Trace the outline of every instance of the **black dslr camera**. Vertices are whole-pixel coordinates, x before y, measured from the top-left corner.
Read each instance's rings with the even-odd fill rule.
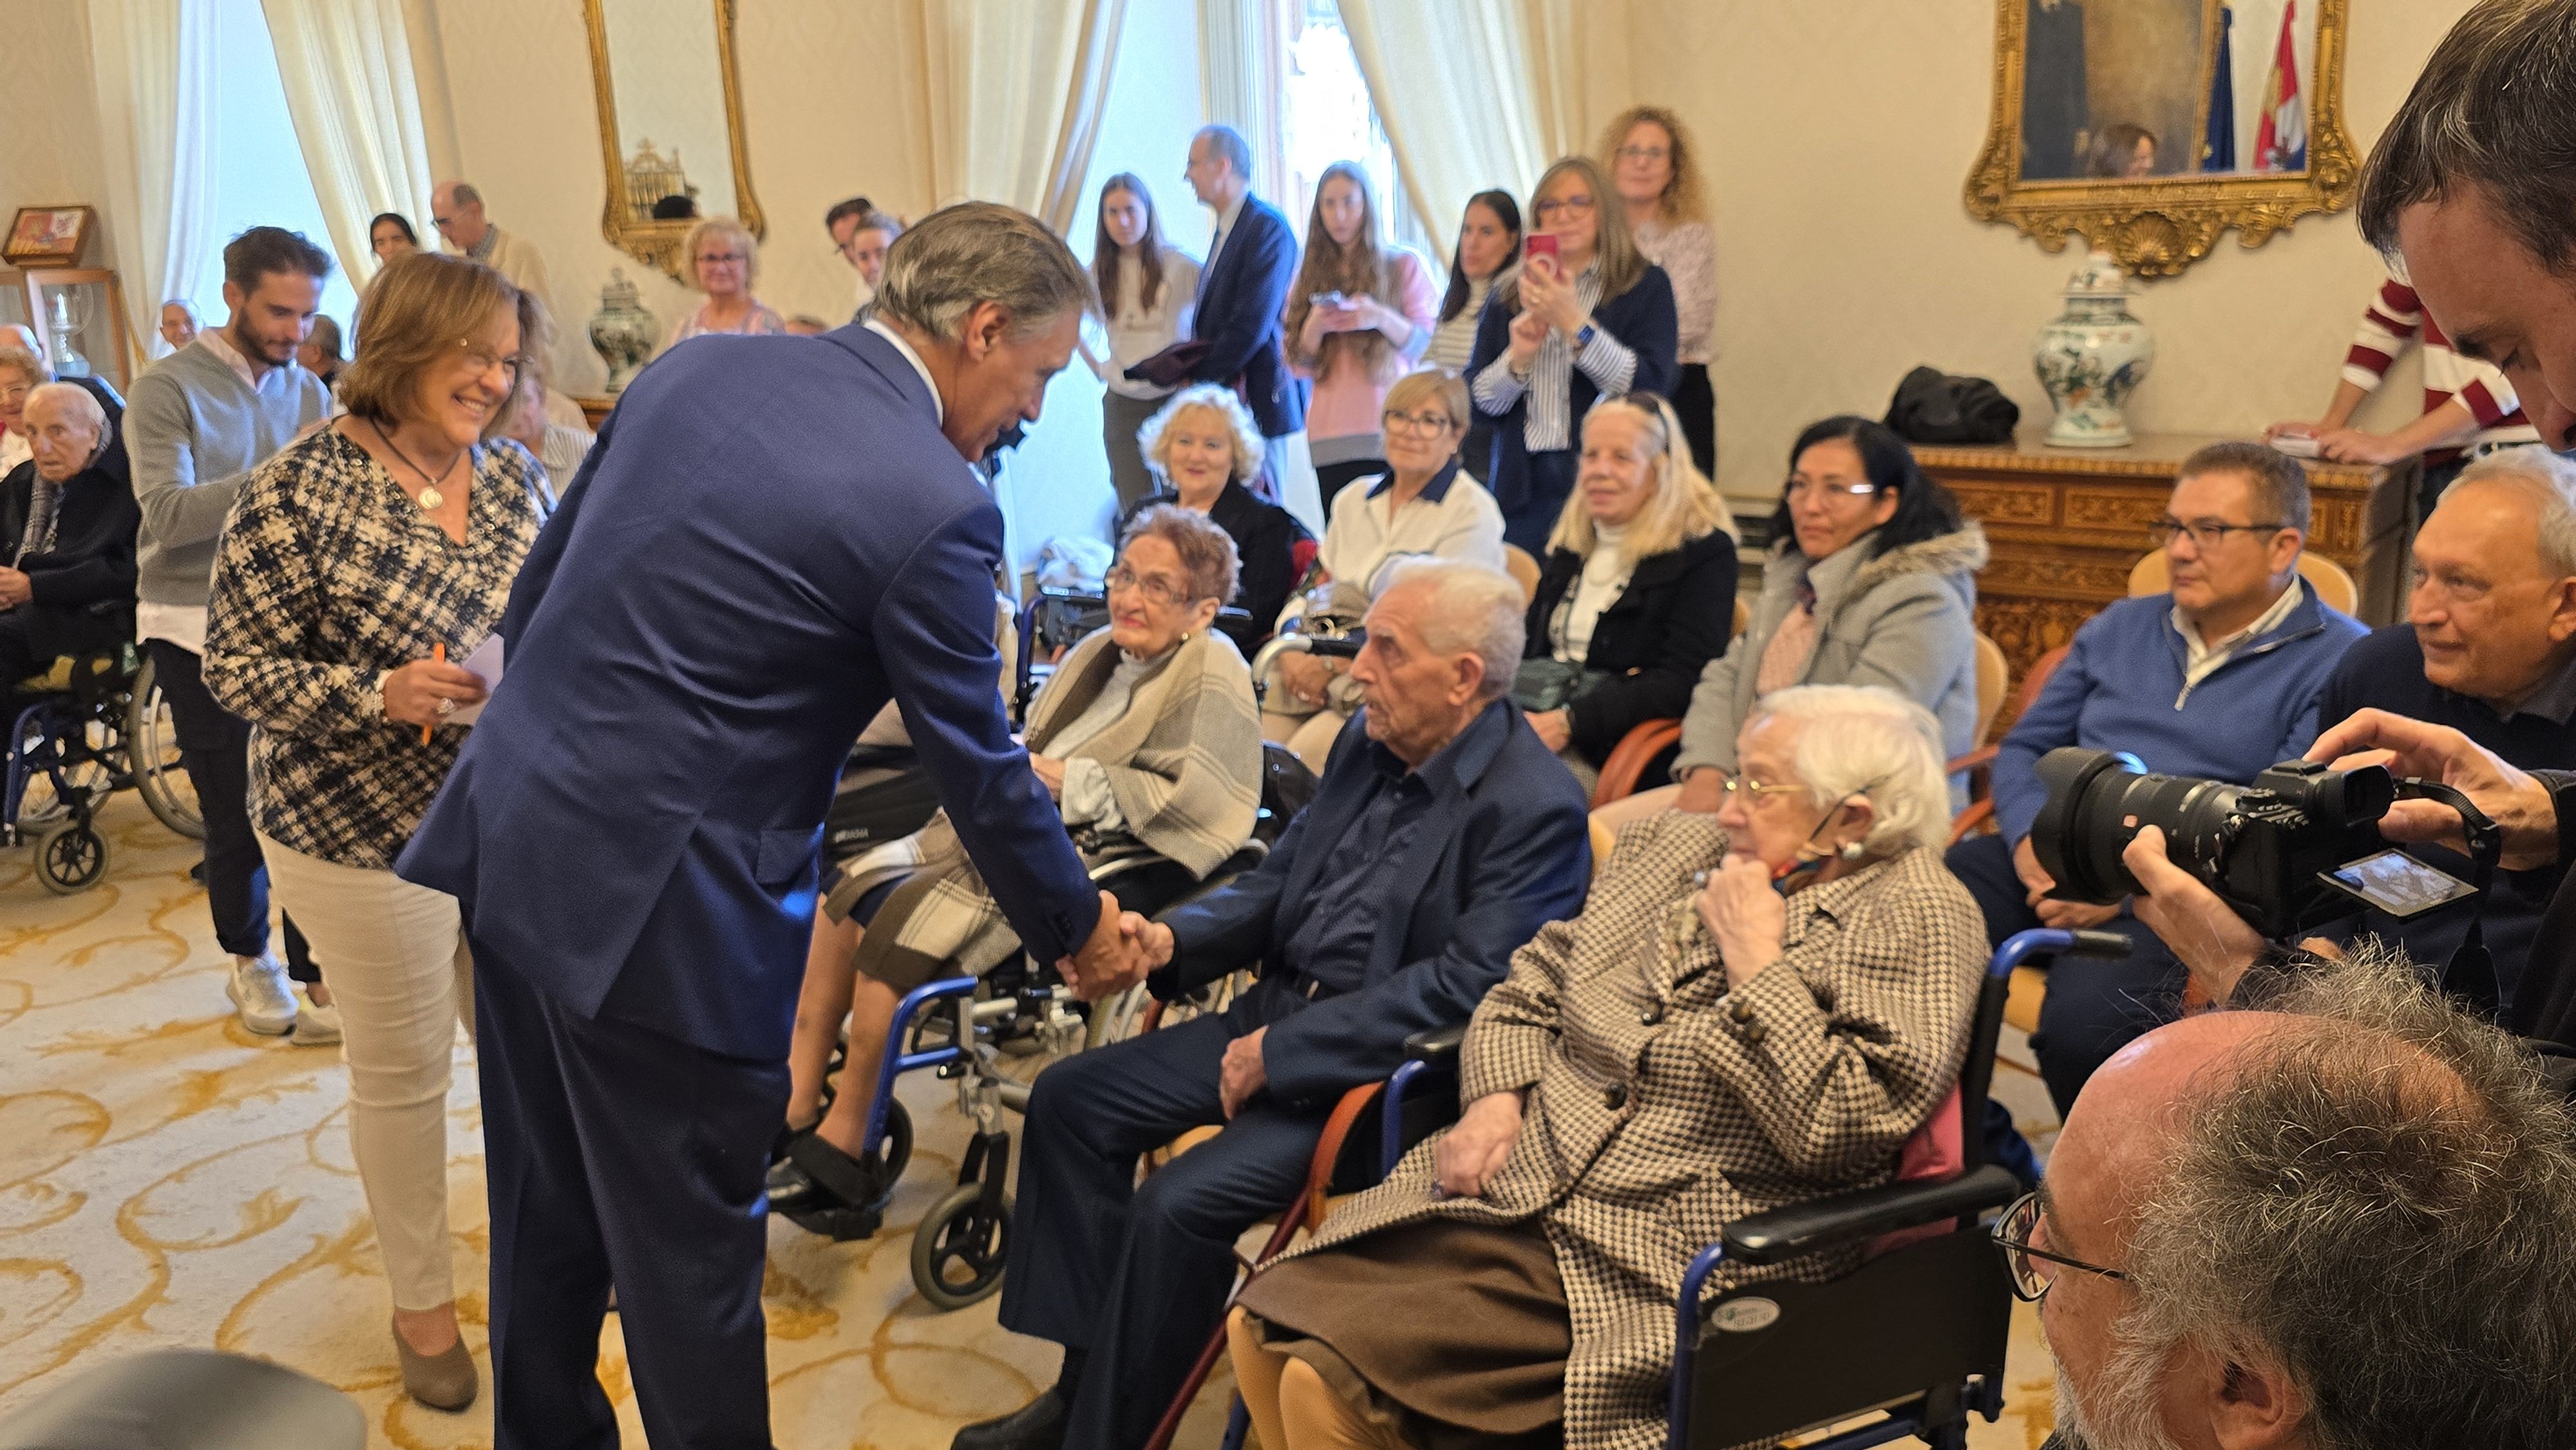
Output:
[[[2107,905],[2142,890],[2121,859],[2127,844],[2148,824],[2163,829],[2169,860],[2196,877],[2265,937],[2284,938],[2373,905],[2402,920],[2477,894],[2479,889],[2387,846],[2375,825],[2400,796],[2440,799],[2463,810],[2483,879],[2502,844],[2492,825],[2448,787],[2414,780],[2398,782],[2380,765],[2339,771],[2296,759],[2269,767],[2247,785],[2139,772],[2132,757],[2068,746],[2048,752],[2036,768],[2049,794],[2030,834],[2037,861],[2057,883],[2052,897]]]

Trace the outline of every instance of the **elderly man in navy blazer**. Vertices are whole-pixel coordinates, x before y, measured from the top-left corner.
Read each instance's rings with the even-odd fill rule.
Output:
[[[1248,143],[1231,127],[1217,125],[1203,128],[1192,141],[1186,175],[1200,201],[1216,211],[1215,230],[1193,317],[1193,338],[1208,345],[1191,369],[1191,378],[1240,390],[1271,450],[1275,475],[1278,441],[1304,427],[1302,396],[1286,362],[1283,346],[1285,299],[1298,263],[1298,246],[1289,222],[1275,207],[1249,194],[1251,161]]]
[[[1257,963],[1261,978],[1225,1011],[1061,1061],[1039,1076],[1031,1099],[1000,1318],[1005,1327],[1066,1346],[1060,1381],[1021,1412],[961,1430],[956,1450],[1138,1450],[1223,1313],[1238,1235],[1296,1195],[1329,1111],[1346,1088],[1385,1077],[1402,1062],[1407,1035],[1465,1021],[1542,924],[1577,914],[1590,876],[1586,798],[1507,697],[1523,642],[1523,594],[1505,574],[1473,563],[1423,560],[1404,564],[1368,610],[1368,643],[1352,664],[1365,704],[1334,747],[1317,794],[1258,870],[1155,924],[1132,922],[1157,969],[1143,980],[1167,1001]],[[1223,1131],[1135,1184],[1137,1157],[1192,1127],[1218,1124]],[[1089,993],[1119,989],[1133,977],[1087,981]]]
[[[612,1282],[645,1431],[657,1447],[769,1446],[763,1310],[765,1148],[784,1117],[787,1049],[812,917],[819,829],[849,745],[890,696],[900,703],[932,783],[1007,916],[1035,956],[1081,975],[1142,969],[1142,949],[1086,873],[1003,713],[990,623],[1003,520],[969,468],[1008,423],[1036,420],[1046,381],[1067,363],[1090,288],[1076,258],[1036,220],[1004,206],[963,205],[932,215],[891,249],[874,321],[811,338],[699,337],[658,360],[631,385],[519,576],[504,624],[506,672],[397,872],[460,898],[473,956],[491,1220],[490,1340],[497,1450],[616,1446],[616,1420],[595,1374],[599,1332]]]

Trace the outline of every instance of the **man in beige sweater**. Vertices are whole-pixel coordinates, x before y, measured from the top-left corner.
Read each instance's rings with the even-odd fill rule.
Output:
[[[522,290],[533,293],[553,309],[544,259],[533,243],[512,235],[487,220],[483,200],[474,185],[460,180],[439,184],[432,194],[434,224],[452,251],[495,268]]]

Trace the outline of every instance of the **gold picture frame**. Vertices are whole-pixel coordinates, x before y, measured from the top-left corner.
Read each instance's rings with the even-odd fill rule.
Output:
[[[686,285],[689,281],[682,249],[696,218],[647,218],[629,188],[629,160],[622,135],[612,72],[607,9],[612,0],[583,0],[591,50],[606,182],[603,233],[609,241],[639,261],[656,267]],[[753,190],[744,126],[734,32],[735,0],[708,0],[712,7],[734,202],[733,213],[757,238],[765,238],[765,220]]]
[[[1987,139],[1963,190],[1967,211],[1982,220],[2013,225],[2051,251],[2063,250],[2070,232],[2111,253],[2129,272],[2146,276],[2173,276],[2209,253],[2225,230],[2236,229],[2240,246],[2256,247],[2306,214],[2339,212],[2352,204],[2361,163],[2342,122],[2342,84],[2348,0],[2298,0],[2316,7],[2312,94],[2307,96],[2307,170],[2294,174],[2212,174],[2189,172],[2146,179],[2033,180],[2022,177],[2023,116],[2029,0],[1998,0],[1993,102]],[[2204,46],[2200,110],[2205,113],[2215,46]],[[2206,0],[2204,36],[2212,35],[2221,0]]]

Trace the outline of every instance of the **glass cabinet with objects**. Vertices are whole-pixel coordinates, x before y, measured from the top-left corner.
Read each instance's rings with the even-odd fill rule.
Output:
[[[93,376],[109,382],[120,394],[129,391],[134,372],[132,343],[124,318],[122,293],[115,271],[103,268],[30,268],[14,275],[22,285],[10,289],[14,297],[0,305],[0,322],[21,321],[33,327],[44,343],[49,363],[58,377]]]

